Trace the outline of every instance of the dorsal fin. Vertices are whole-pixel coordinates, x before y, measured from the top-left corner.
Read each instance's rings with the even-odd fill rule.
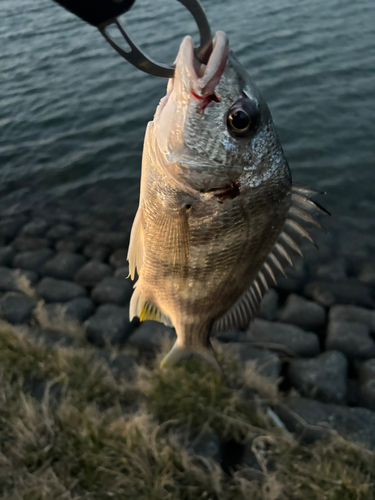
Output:
[[[302,255],[300,248],[300,240],[304,237],[315,243],[308,231],[301,225],[306,222],[321,228],[320,224],[315,220],[313,216],[309,211],[311,209],[330,214],[325,209],[315,202],[309,199],[310,196],[319,193],[300,186],[292,185],[292,204],[289,210],[283,229],[271,251],[262,265],[256,277],[250,287],[222,317],[215,321],[212,330],[213,333],[222,333],[231,329],[246,328],[259,310],[261,301],[268,288],[274,285],[278,276],[285,275],[285,269],[292,265],[292,257],[290,254],[290,249],[297,254]],[[296,222],[293,217],[297,217],[300,222]]]

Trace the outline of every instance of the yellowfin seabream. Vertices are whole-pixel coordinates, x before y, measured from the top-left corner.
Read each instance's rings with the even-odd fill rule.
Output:
[[[301,237],[312,239],[304,223],[319,225],[311,213],[322,208],[310,199],[315,192],[292,184],[290,171],[269,110],[259,91],[233,53],[229,51],[227,36],[219,31],[215,37],[212,53],[206,65],[194,58],[193,41],[189,36],[183,40],[177,57],[174,76],[168,83],[166,96],[161,99],[153,120],[147,127],[144,145],[139,207],[132,228],[128,257],[131,277],[138,276],[130,306],[130,318],[137,316],[142,320],[153,319],[174,327],[177,334],[177,342],[161,364],[170,364],[194,354],[200,356],[219,369],[210,340],[210,334],[247,326],[258,309],[262,297],[269,287],[291,262],[291,252],[300,252]]]

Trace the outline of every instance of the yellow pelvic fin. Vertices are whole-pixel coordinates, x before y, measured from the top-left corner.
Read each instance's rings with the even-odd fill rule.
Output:
[[[145,302],[142,307],[139,316],[140,321],[151,320],[162,322],[162,314],[160,310],[150,302]]]

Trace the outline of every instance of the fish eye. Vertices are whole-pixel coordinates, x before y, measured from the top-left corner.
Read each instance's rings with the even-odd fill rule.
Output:
[[[260,113],[256,103],[247,98],[241,98],[232,105],[227,114],[227,125],[229,133],[234,137],[245,137],[252,134],[257,130],[260,120]]]

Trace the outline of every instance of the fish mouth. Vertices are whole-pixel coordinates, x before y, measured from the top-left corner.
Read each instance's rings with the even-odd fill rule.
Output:
[[[229,50],[229,44],[228,39],[224,32],[218,30],[213,41],[213,49],[208,60],[207,64],[203,64],[195,57],[193,39],[189,36],[185,37],[182,43],[176,63],[176,77],[181,76],[193,96],[198,99],[203,99],[214,94],[215,89],[219,82],[226,66]]]

